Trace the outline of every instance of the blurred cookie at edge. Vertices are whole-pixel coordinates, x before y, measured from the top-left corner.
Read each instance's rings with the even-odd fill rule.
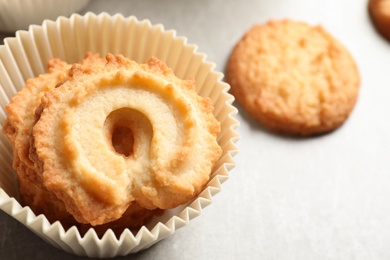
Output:
[[[243,108],[254,118],[269,129],[273,131],[287,134],[304,136],[322,134],[333,130],[340,126],[347,119],[357,100],[360,82],[360,77],[358,69],[352,56],[346,48],[320,26],[312,26],[303,22],[287,20],[280,20],[254,26],[246,32],[233,49],[227,64],[227,81],[231,86],[231,92]]]
[[[369,0],[368,7],[368,9],[371,19],[377,30],[381,35],[389,41],[390,41],[390,0]]]

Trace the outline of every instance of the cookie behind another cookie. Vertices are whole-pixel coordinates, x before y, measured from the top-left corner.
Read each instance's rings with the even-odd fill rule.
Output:
[[[385,38],[389,41],[390,41],[390,0],[369,0],[368,9],[371,19],[373,22],[378,32]]]
[[[231,86],[231,92],[244,109],[252,116],[270,130],[295,135],[314,135],[331,131],[338,127],[346,120],[353,108],[357,99],[360,81],[358,69],[350,53],[334,38],[320,26],[311,26],[305,23],[288,20],[271,21],[263,25],[254,25],[234,47],[227,65],[227,81]]]

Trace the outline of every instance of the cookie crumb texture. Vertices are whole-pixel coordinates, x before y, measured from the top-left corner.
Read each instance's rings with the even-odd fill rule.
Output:
[[[368,6],[368,8],[371,19],[377,30],[381,35],[389,41],[390,41],[390,0],[370,0]]]
[[[347,49],[343,46],[320,26],[312,26],[305,23],[288,20],[271,21],[263,25],[254,25],[234,47],[227,65],[227,81],[231,86],[231,92],[247,112],[270,130],[295,135],[315,135],[331,131],[338,127],[346,120],[356,103],[360,82],[360,77],[356,64]]]

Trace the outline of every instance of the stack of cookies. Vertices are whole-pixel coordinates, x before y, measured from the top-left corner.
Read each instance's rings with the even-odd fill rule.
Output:
[[[181,80],[160,60],[152,58],[145,64],[139,64],[120,55],[107,54],[106,58],[88,53],[82,62],[71,65],[56,59],[49,60],[47,73],[27,81],[25,87],[15,95],[7,106],[8,117],[3,130],[13,146],[13,166],[17,174],[22,203],[31,207],[36,214],[43,213],[52,222],[59,220],[65,227],[76,226],[83,232],[93,226],[100,235],[110,228],[120,234],[125,228],[136,229],[148,222],[150,218],[166,209],[174,208],[188,202],[199,194],[208,181],[216,162],[223,152],[217,141],[217,136],[220,132],[220,124],[214,116],[211,100],[197,95],[194,80]]]

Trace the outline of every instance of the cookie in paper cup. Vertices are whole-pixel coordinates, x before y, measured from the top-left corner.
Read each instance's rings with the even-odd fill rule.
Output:
[[[190,220],[200,215],[202,210],[212,202],[212,197],[220,191],[222,183],[228,179],[230,170],[236,165],[233,158],[237,151],[235,144],[239,135],[234,131],[238,124],[234,116],[238,111],[231,105],[234,99],[228,92],[229,86],[222,81],[223,74],[214,71],[215,64],[206,61],[206,55],[197,52],[195,45],[188,44],[186,38],[176,36],[175,30],[165,30],[162,25],[152,25],[149,20],[138,21],[135,17],[111,16],[105,13],[97,15],[88,12],[85,16],[73,15],[69,18],[61,17],[54,21],[46,20],[42,26],[30,26],[29,31],[18,31],[15,38],[6,38],[3,46],[0,46],[0,121],[2,128],[7,117],[5,107],[16,92],[24,87],[26,80],[45,73],[47,61],[51,58],[58,58],[70,64],[81,61],[87,52],[97,53],[104,57],[107,53],[120,54],[139,63],[144,63],[153,56],[165,63],[179,79],[195,79],[196,91],[200,96],[210,98],[214,108],[214,116],[221,124],[221,131],[217,138],[218,143],[222,149],[222,155],[216,163],[209,180],[198,196],[186,203],[172,209],[167,209],[161,216],[156,216],[139,230],[131,231],[127,228],[117,236],[110,228],[100,237],[92,227],[85,234],[75,227],[65,228],[57,221],[51,224],[44,215],[35,215],[31,208],[20,205],[16,176],[12,167],[12,147],[3,133],[0,134],[0,208],[22,223],[47,242],[70,253],[93,257],[112,257],[134,253],[147,248],[164,238],[174,233],[177,229],[187,225]]]

